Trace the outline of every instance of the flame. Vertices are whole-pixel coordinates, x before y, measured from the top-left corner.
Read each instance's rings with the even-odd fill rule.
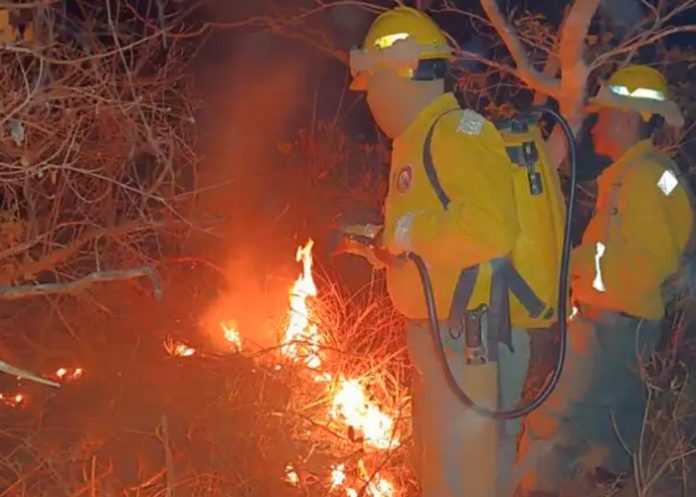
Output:
[[[241,336],[239,332],[237,322],[233,320],[229,320],[231,321],[222,322],[221,325],[226,341],[238,352],[242,350],[242,345]]]
[[[394,488],[391,482],[381,476],[377,473],[371,477],[365,466],[364,462],[361,458],[358,462],[358,467],[362,478],[368,482],[366,490],[367,494],[373,497],[394,497]]]
[[[298,486],[300,481],[297,473],[292,465],[288,464],[285,468],[286,481],[295,486]]]
[[[281,352],[286,356],[294,360],[300,359],[304,355],[304,362],[310,369],[318,369],[322,363],[319,353],[321,338],[316,324],[310,323],[310,311],[307,301],[307,297],[317,297],[317,288],[312,276],[312,268],[313,260],[312,256],[313,240],[309,240],[305,246],[297,248],[296,261],[302,263],[302,273],[295,282],[290,292],[289,298],[290,302],[289,321],[285,332],[284,343],[281,348]]]
[[[375,481],[370,482],[368,486],[368,492],[374,497],[394,497],[394,488],[392,484],[387,480],[381,477],[377,477]]]
[[[329,372],[321,370],[323,363],[320,353],[322,337],[316,324],[312,324],[312,312],[307,299],[317,297],[317,288],[312,276],[312,255],[313,241],[309,240],[306,245],[298,248],[296,260],[302,263],[302,272],[295,282],[289,294],[290,305],[289,320],[281,350],[284,355],[295,361],[303,360],[304,364],[315,371],[313,378],[316,383],[332,382],[333,377]],[[361,433],[365,444],[379,450],[388,450],[396,447],[401,443],[394,435],[394,421],[367,398],[360,381],[342,379],[337,390],[333,392],[330,413],[331,417],[342,422]],[[366,494],[371,497],[393,497],[395,493],[391,482],[377,474],[371,478],[365,467],[364,462],[361,458],[358,462],[361,480],[367,483],[365,489]],[[345,463],[333,467],[331,473],[331,490],[342,488],[348,497],[356,497],[360,494],[352,485],[348,487]],[[300,480],[289,465],[286,469],[286,480],[292,483]]]
[[[83,377],[84,371],[82,368],[73,368],[60,367],[54,374],[55,378],[60,381],[74,381]]]
[[[323,358],[321,354],[322,336],[313,316],[310,299],[315,298],[318,293],[312,274],[312,250],[314,243],[311,239],[303,246],[298,247],[296,254],[296,261],[302,263],[302,270],[289,292],[289,301],[288,322],[280,348],[281,354],[295,362],[301,362],[313,371],[313,379],[316,384],[326,383],[328,389],[335,376],[323,369]],[[343,423],[362,435],[364,444],[378,450],[389,450],[399,446],[401,441],[394,435],[394,420],[368,398],[359,380],[341,378],[335,391],[329,390],[330,406],[329,416],[335,421]],[[347,476],[345,463],[332,466],[330,478],[330,487],[332,491],[340,489],[349,497],[358,497],[357,485],[365,485],[364,492],[368,497],[395,497],[395,489],[391,482],[378,474],[370,474],[367,470],[364,462],[361,458],[358,462],[359,476]],[[241,347],[241,342],[234,320],[221,323],[227,341]],[[294,486],[300,486],[300,478],[294,467],[289,464],[285,467],[284,480]],[[275,364],[275,370],[282,370],[282,364]]]
[[[20,407],[25,401],[25,396],[22,394],[17,394],[8,396],[4,394],[0,393],[0,402],[9,407],[12,408]]]
[[[343,418],[348,426],[361,431],[367,444],[377,449],[386,450],[398,447],[400,443],[393,433],[394,424],[392,418],[385,414],[374,404],[368,400],[363,389],[358,380],[343,380],[333,400],[332,412],[335,417],[339,415]]]
[[[342,486],[346,480],[345,469],[345,464],[341,464],[332,468],[331,479],[331,489]]]
[[[193,356],[196,352],[196,350],[183,342],[176,340],[171,337],[167,337],[164,343],[164,347],[168,354],[174,357],[189,357]]]

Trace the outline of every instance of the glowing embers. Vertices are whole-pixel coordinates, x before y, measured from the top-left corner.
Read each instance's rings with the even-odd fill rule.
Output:
[[[84,376],[84,369],[77,367],[61,367],[56,370],[53,376],[60,382],[69,382],[78,380]]]

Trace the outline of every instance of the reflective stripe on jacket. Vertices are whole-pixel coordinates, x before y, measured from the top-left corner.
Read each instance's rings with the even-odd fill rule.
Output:
[[[519,232],[510,164],[503,140],[493,124],[473,112],[451,112],[438,121],[432,140],[431,151],[441,184],[451,197],[451,203],[445,211],[427,178],[423,163],[424,141],[430,127],[438,116],[459,106],[453,94],[445,94],[432,102],[393,144],[389,190],[385,203],[385,220],[384,243],[390,251],[397,254],[409,250],[418,253],[427,264],[432,281],[439,318],[449,317],[451,301],[461,269],[511,253]],[[401,267],[387,269],[387,280],[390,296],[396,308],[408,318],[425,319],[427,314],[420,278],[414,265],[409,263]],[[490,289],[490,266],[483,263],[468,308],[473,308],[488,300]]]
[[[658,319],[663,316],[664,304],[660,288],[663,282],[676,271],[690,235],[693,221],[693,214],[688,195],[679,183],[677,166],[667,157],[657,152],[650,140],[645,140],[630,148],[622,158],[605,170],[598,179],[597,200],[595,213],[584,234],[582,244],[574,250],[572,261],[572,278],[573,298],[600,308],[617,311],[650,319]]]

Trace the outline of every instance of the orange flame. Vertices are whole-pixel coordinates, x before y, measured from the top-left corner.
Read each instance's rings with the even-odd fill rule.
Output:
[[[238,352],[242,350],[242,343],[241,336],[238,329],[237,322],[233,320],[232,320],[221,323],[221,325],[224,335],[226,341]]]
[[[289,301],[288,322],[280,348],[281,354],[295,362],[301,362],[314,371],[313,378],[316,383],[328,383],[333,381],[333,375],[327,371],[322,371],[323,359],[320,353],[323,340],[317,324],[312,322],[314,318],[309,299],[316,297],[318,292],[312,274],[312,250],[314,243],[311,239],[304,245],[297,248],[296,261],[302,263],[302,270],[289,292]],[[341,422],[361,433],[365,444],[377,450],[388,450],[400,446],[400,440],[394,436],[394,420],[368,399],[360,381],[342,379],[336,391],[331,393],[331,406],[329,414],[336,421]],[[357,497],[359,493],[354,485],[362,482],[366,486],[364,492],[369,497],[394,497],[395,491],[392,483],[378,474],[370,475],[366,470],[364,462],[361,458],[358,462],[359,478],[347,477],[345,464],[339,464],[332,467],[330,478],[331,491],[340,489],[349,497]],[[227,340],[241,346],[235,322],[220,323]],[[285,467],[284,480],[294,486],[300,486],[300,478],[294,467],[289,464]],[[276,370],[281,369],[281,365],[277,364]]]
[[[373,497],[394,497],[394,488],[390,481],[386,480],[378,474],[376,474],[371,478],[369,473],[366,468],[363,460],[361,458],[358,462],[358,466],[361,476],[364,480],[369,482],[366,489],[367,494]]]
[[[296,261],[302,263],[303,268],[302,273],[295,282],[289,296],[290,302],[289,321],[285,332],[284,343],[281,348],[281,353],[294,360],[298,360],[304,355],[304,362],[310,369],[318,369],[322,363],[319,353],[321,339],[317,325],[310,322],[310,311],[307,301],[307,297],[316,297],[317,289],[312,276],[312,267],[313,261],[312,256],[313,240],[309,240],[305,246],[297,249]]]
[[[368,400],[363,389],[358,380],[342,380],[339,388],[333,399],[332,413],[334,417],[340,416],[345,420],[346,424],[354,429],[361,431],[367,444],[377,449],[384,450],[392,449],[399,446],[399,440],[393,435],[394,425],[392,418],[382,412],[378,407]]]
[[[196,350],[188,345],[171,337],[167,337],[164,343],[164,347],[168,354],[174,357],[190,357],[196,354]]]

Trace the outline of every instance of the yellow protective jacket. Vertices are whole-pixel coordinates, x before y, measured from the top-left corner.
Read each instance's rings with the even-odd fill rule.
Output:
[[[457,280],[462,269],[510,253],[519,234],[510,162],[505,150],[505,145],[494,124],[469,110],[465,116],[470,121],[463,123],[462,112],[452,112],[439,119],[432,139],[431,152],[440,182],[452,199],[449,208],[444,210],[427,177],[423,163],[424,140],[433,122],[444,112],[459,107],[453,94],[445,94],[432,102],[393,143],[389,190],[385,201],[384,246],[395,255],[411,250],[424,258],[430,274],[439,319],[448,318]],[[410,319],[427,319],[427,309],[418,272],[413,263],[387,268],[387,283],[390,296],[397,310]],[[490,289],[490,265],[482,264],[468,307],[473,308],[488,301]]]
[[[688,194],[680,183],[677,167],[668,157],[657,152],[649,139],[639,143],[627,151],[623,157],[604,171],[599,178],[595,213],[584,234],[582,244],[575,249],[572,255],[572,288],[574,300],[604,309],[622,312],[642,318],[658,319],[663,316],[664,304],[661,292],[661,284],[677,270],[684,250],[688,242],[693,221],[693,213]]]

